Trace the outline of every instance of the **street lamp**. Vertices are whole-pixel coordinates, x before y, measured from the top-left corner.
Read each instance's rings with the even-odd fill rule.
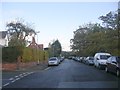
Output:
[[[37,57],[38,61],[37,59],[37,65],[39,65],[39,56],[40,52],[39,54],[38,42],[38,34],[36,33],[40,33],[40,31],[36,31],[38,32],[35,32],[37,36],[37,42],[36,53],[38,56]],[[37,50],[38,48],[38,52]]]
[[[55,54],[54,50],[55,48],[55,45],[51,46],[53,47],[53,58]]]

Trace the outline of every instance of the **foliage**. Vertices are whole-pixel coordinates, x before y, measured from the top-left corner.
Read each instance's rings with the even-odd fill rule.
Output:
[[[49,50],[50,56],[56,56],[56,57],[60,56],[62,50],[61,43],[60,44],[59,40],[54,41],[52,44],[49,44],[49,48],[50,46]]]
[[[33,61],[37,62],[38,60],[41,61],[49,59],[48,58],[48,52],[46,51],[35,49],[27,47],[28,48],[24,48],[23,51],[22,59],[23,57],[23,62],[28,62]]]
[[[104,16],[100,16],[99,19],[103,21],[103,23],[107,28],[116,29],[117,27],[117,25],[118,21],[117,23],[118,18],[118,14],[114,12],[110,12]]]
[[[89,26],[82,28],[84,27],[81,27],[74,32],[74,36],[72,40],[71,38],[71,48],[73,51],[74,52],[75,52],[77,56],[86,56],[93,55],[97,52],[108,52],[112,54],[113,55],[120,55],[120,51],[118,47],[118,41],[120,41],[120,38],[117,36],[119,36],[118,34],[118,30],[114,29],[115,30],[112,30],[108,28],[107,29],[103,27],[98,25],[99,24],[93,24],[92,27],[89,27]]]
[[[20,21],[15,21],[17,22],[11,22],[6,25],[7,30],[8,32],[9,44],[7,45],[12,46],[25,46],[26,44],[26,40],[25,40],[27,36],[31,33],[35,33],[35,31],[31,28],[29,28],[31,27],[26,25]]]
[[[17,60],[18,56],[22,55],[22,50],[21,49],[23,48],[19,47],[5,47],[3,48],[2,49],[2,59],[3,61],[1,62],[17,62]]]
[[[17,59],[20,55],[22,58],[22,62],[30,62],[34,61],[37,62],[38,60],[41,61],[49,59],[48,58],[48,52],[47,51],[39,50],[27,47],[4,47],[2,51],[2,58],[3,62],[17,62]]]

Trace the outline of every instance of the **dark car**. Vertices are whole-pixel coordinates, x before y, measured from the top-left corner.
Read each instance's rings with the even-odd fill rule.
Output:
[[[113,56],[109,57],[106,63],[106,69],[105,67],[106,72],[112,72],[116,74],[118,76],[120,76],[120,57],[118,56]]]

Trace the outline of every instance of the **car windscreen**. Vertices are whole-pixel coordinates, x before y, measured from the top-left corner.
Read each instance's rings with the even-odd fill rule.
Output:
[[[49,61],[55,61],[56,59],[57,58],[53,58],[49,59]]]
[[[94,60],[94,57],[89,57],[89,60]]]
[[[100,55],[100,59],[106,60],[107,59],[111,56],[109,55]]]

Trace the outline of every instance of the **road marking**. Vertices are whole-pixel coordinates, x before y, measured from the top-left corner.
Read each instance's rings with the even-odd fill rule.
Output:
[[[24,77],[27,76],[25,73]]]
[[[16,81],[20,79],[21,78],[16,78]]]
[[[11,80],[11,82],[9,83],[4,84],[3,87],[4,87],[10,84],[11,83],[12,83],[24,77],[33,73],[35,72],[27,72],[25,73],[19,74],[18,76],[14,76],[14,78],[10,78],[9,80]],[[16,78],[16,79],[15,80],[15,78]],[[2,80],[3,80],[3,79],[2,78]],[[7,79],[7,80],[8,80],[9,79]]]
[[[8,80],[13,80],[15,78],[11,78]]]
[[[15,76],[16,79],[18,76]]]
[[[22,73],[25,74],[27,73]]]
[[[20,77],[22,78],[25,77],[21,75]]]
[[[3,85],[4,87],[10,84],[11,83],[7,83]]]
[[[22,76],[22,74],[18,75],[21,76]]]
[[[30,74],[31,74],[35,72],[30,72]]]
[[[51,68],[49,67],[45,69],[43,70],[47,70]]]
[[[12,82],[12,83],[16,81],[17,80],[14,80],[10,82]]]

